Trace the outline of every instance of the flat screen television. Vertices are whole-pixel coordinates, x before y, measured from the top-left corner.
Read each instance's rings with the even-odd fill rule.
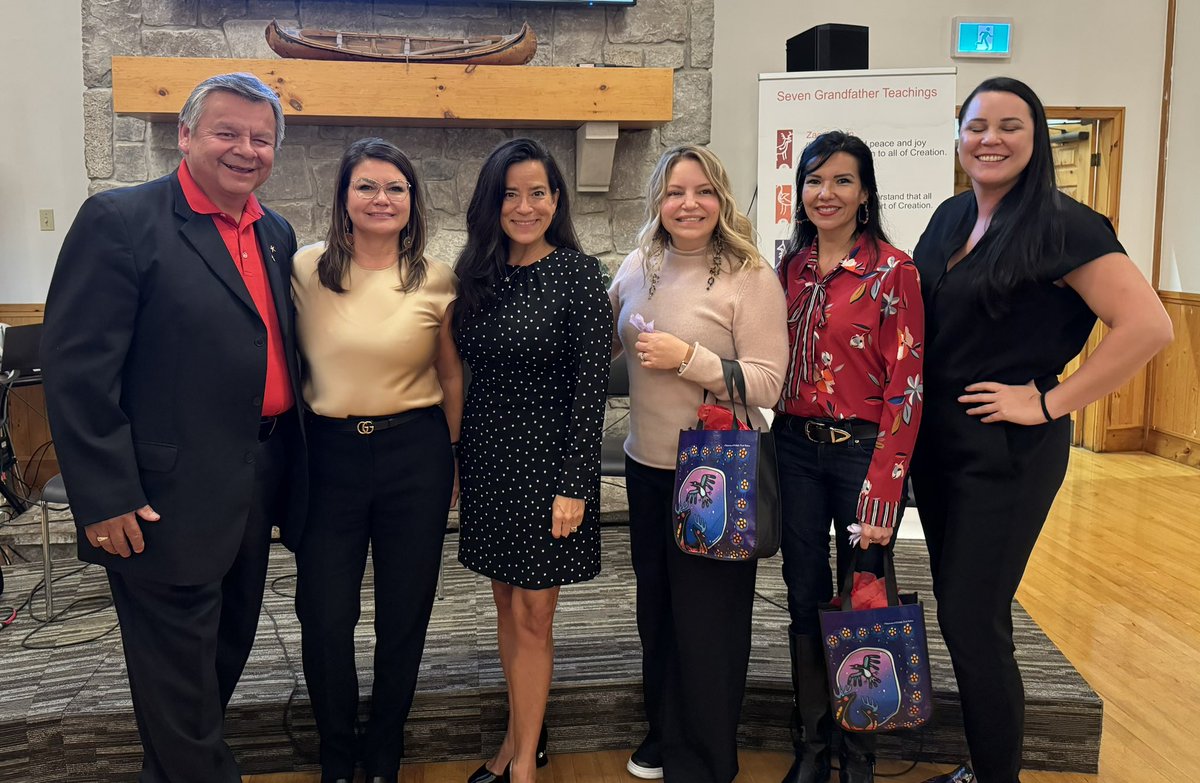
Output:
[[[617,6],[635,6],[638,0],[477,0],[477,2],[495,4],[534,5],[575,6],[594,7]],[[461,0],[427,0],[430,6],[436,6],[440,4],[461,5]]]

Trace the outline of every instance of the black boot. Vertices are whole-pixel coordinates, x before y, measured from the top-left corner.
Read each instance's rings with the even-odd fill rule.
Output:
[[[840,753],[840,783],[873,783],[874,777],[876,738],[874,734],[843,731],[842,736],[842,749]]]
[[[968,765],[961,765],[949,773],[928,778],[924,783],[972,783],[975,779],[974,773]]]
[[[827,783],[830,779],[830,746],[833,723],[828,693],[822,643],[819,636],[789,634],[795,706],[793,713],[793,737],[796,758],[782,783]]]

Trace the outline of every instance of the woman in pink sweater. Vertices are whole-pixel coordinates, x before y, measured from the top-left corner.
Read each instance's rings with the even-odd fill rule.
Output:
[[[637,582],[637,621],[643,649],[643,686],[649,733],[626,765],[633,776],[702,783],[729,783],[738,774],[736,736],[750,649],[751,613],[756,571],[756,562],[720,562],[685,554],[677,548],[671,534],[673,481],[679,430],[693,426],[706,391],[728,404],[720,360],[737,360],[743,369],[749,406],[771,407],[779,399],[787,357],[786,305],[774,272],[755,249],[750,222],[734,204],[726,171],[716,156],[703,147],[685,145],[666,150],[649,179],[646,222],[639,235],[639,247],[625,259],[608,291],[616,321],[614,353],[624,350],[630,378],[630,433],[625,443],[631,554]],[[765,428],[760,412],[750,409],[756,427]]]

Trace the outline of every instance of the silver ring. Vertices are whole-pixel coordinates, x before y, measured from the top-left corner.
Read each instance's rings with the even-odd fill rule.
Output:
[[[639,352],[638,355],[639,360],[641,363],[645,363],[646,359],[646,354],[643,352]]]

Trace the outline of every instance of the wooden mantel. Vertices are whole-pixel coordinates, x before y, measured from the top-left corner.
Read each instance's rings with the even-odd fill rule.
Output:
[[[576,127],[578,190],[607,191],[618,128],[651,128],[671,121],[673,108],[673,71],[668,68],[602,68],[404,64],[271,59],[113,57],[112,62],[113,112],[156,121],[174,120],[191,90],[203,79],[219,73],[243,71],[255,74],[279,93],[289,123],[314,124],[524,128],[535,127]]]

